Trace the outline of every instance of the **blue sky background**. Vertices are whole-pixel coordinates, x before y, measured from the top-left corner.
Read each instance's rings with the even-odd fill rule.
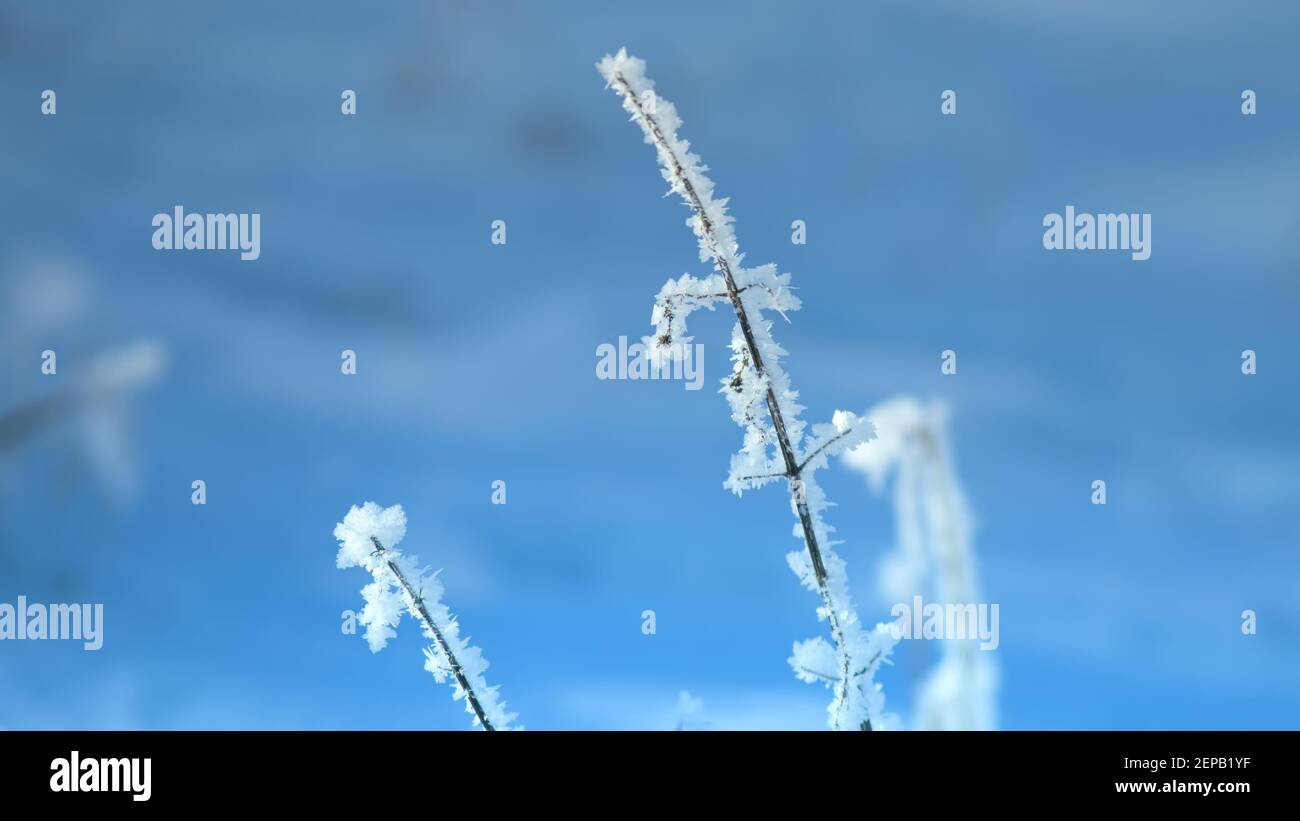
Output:
[[[727,371],[728,313],[700,316],[692,329],[705,348],[706,389],[594,378],[597,345],[647,333],[652,297],[667,277],[703,273],[681,204],[666,198],[652,154],[591,65],[622,45],[641,56],[731,205],[747,260],[793,272],[805,308],[775,330],[813,422],[905,392],[950,402],[956,463],[978,522],[975,545],[987,599],[1001,604],[1001,725],[1010,728],[1295,728],[1300,726],[1300,392],[1296,324],[1300,99],[1295,41],[1300,11],[1293,3],[932,2],[871,3],[602,3],[182,4],[122,10],[90,2],[0,8],[1,203],[0,410],[46,395],[101,353],[139,338],[165,345],[170,369],[132,404],[133,493],[86,470],[72,419],[0,459],[0,600],[103,601],[107,640],[97,654],[60,642],[0,642],[0,726],[19,728],[462,728],[469,718],[425,672],[413,624],[379,655],[339,629],[341,610],[359,607],[363,572],[335,570],[332,528],[354,502],[403,503],[411,520],[404,547],[444,570],[449,603],[492,662],[489,676],[529,728],[673,727],[679,691],[701,698],[708,727],[824,727],[827,692],[796,681],[785,663],[793,641],[816,634],[815,602],[784,565],[793,521],[779,487],[736,498],[720,487],[740,436],[714,386]],[[871,576],[893,537],[890,506],[840,465],[822,475],[864,619],[886,616]],[[179,204],[191,210],[261,212],[263,256],[152,250],[150,218]],[[1043,251],[1041,219],[1065,208],[1152,213],[1153,256]],[[904,661],[882,675],[890,708],[905,712],[916,669]],[[59,376],[39,375],[42,349],[59,351]],[[940,92],[958,91],[958,117],[939,116]],[[341,89],[358,91],[358,116],[339,115]],[[959,375],[938,374],[942,349],[959,352]],[[39,116],[43,88],[58,91],[58,116]],[[359,374],[339,375],[341,349],[358,351]],[[1258,92],[1258,116],[1239,114],[1241,89]],[[489,244],[491,220],[508,220],[508,245]],[[1258,611],[1258,636],[1241,635],[1240,611]],[[808,245],[790,245],[791,220],[807,220]],[[1240,374],[1242,349],[1258,351],[1259,374]],[[1095,478],[1109,482],[1107,506],[1088,503]],[[193,479],[208,482],[208,505],[189,504]],[[490,505],[492,480],[508,482],[508,505]],[[641,610],[657,611],[658,634],[641,635]]]

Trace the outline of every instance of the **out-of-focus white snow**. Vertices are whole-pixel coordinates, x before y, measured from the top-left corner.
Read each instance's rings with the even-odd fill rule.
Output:
[[[946,408],[941,403],[923,404],[910,397],[899,397],[884,402],[866,414],[878,431],[870,446],[859,446],[842,454],[844,463],[864,473],[874,494],[884,493],[892,475],[897,545],[882,559],[878,574],[880,595],[891,603],[910,603],[915,595],[938,604],[971,604],[979,602],[980,592],[971,543],[972,524],[966,500],[949,455]],[[912,725],[918,729],[992,729],[996,724],[997,667],[989,652],[981,650],[976,639],[939,639],[939,660],[918,686]]]

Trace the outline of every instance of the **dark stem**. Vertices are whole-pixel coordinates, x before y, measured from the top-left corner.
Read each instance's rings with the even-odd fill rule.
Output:
[[[386,550],[377,538],[372,535],[371,540],[388,569],[393,573],[408,596],[424,624],[434,636],[440,648],[448,659],[453,674],[466,694],[467,699],[479,721],[486,731],[496,730],[487,717],[459,663],[442,633],[428,612],[421,595],[417,594],[395,563],[386,558]]]

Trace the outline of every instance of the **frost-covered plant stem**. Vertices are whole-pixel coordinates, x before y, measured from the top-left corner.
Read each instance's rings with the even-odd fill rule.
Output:
[[[742,332],[753,368],[759,378],[766,381],[766,373],[762,355],[754,338],[752,326],[728,259],[720,250],[719,242],[710,219],[693,185],[683,170],[680,160],[667,142],[657,121],[647,111],[622,74],[616,71],[613,83],[631,103],[640,119],[653,137],[656,145],[671,164],[673,173],[684,190],[684,196],[699,221],[703,236],[725,281],[727,297],[733,308]],[[769,382],[765,394],[766,407],[771,418],[785,469],[781,475],[789,480],[789,488],[798,512],[811,562],[824,598],[830,603],[830,594],[826,584],[826,572],[808,506],[800,491],[802,466],[796,459],[779,403]]]
[[[495,729],[485,712],[451,647],[433,619],[430,615],[421,595],[415,590],[397,565],[385,556],[386,550],[377,537],[371,535],[371,540],[375,547],[376,553],[401,586],[423,625],[433,636],[448,660],[451,671],[466,695],[466,699],[485,731],[494,731]]]
[[[789,563],[804,584],[821,596],[820,617],[827,620],[835,646],[833,652],[820,638],[796,645],[791,663],[801,680],[819,680],[835,687],[835,697],[829,710],[833,728],[872,729],[871,718],[884,702],[872,677],[894,644],[885,625],[864,633],[852,604],[842,561],[835,555],[826,534],[833,529],[821,521],[819,512],[829,504],[811,475],[836,453],[872,438],[872,426],[849,413],[837,412],[832,425],[818,425],[806,441],[797,398],[778,362],[783,352],[772,338],[763,308],[782,313],[799,308],[799,301],[788,291],[789,275],[777,275],[774,265],[744,270],[724,200],[714,199],[706,169],[676,132],[680,121],[672,104],[654,96],[653,83],[644,76],[644,63],[621,50],[616,56],[607,56],[596,66],[657,151],[664,178],[693,213],[688,221],[699,241],[701,261],[712,261],[716,274],[701,281],[687,276],[663,286],[652,316],[657,336],[645,340],[653,356],[675,355],[687,341],[685,316],[724,298],[732,307],[738,321],[732,339],[734,373],[723,389],[731,401],[733,419],[746,431],[742,452],[734,457],[726,486],[735,493],[785,478],[807,555],[790,554]]]
[[[336,561],[338,568],[363,567],[373,579],[361,589],[365,606],[355,620],[366,627],[365,637],[373,653],[384,648],[406,612],[421,624],[423,634],[435,643],[424,648],[425,668],[440,683],[452,683],[454,701],[464,698],[466,711],[473,715],[475,724],[487,730],[514,730],[515,714],[507,712],[495,686],[490,686],[483,675],[490,665],[479,648],[460,636],[460,625],[443,600],[443,587],[436,573],[430,573],[412,556],[395,549],[405,536],[406,518],[400,504],[385,508],[371,501],[352,507],[333,532],[340,546]]]

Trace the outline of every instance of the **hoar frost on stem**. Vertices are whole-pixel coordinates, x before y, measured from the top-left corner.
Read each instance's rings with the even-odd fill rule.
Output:
[[[654,95],[654,83],[644,75],[645,63],[622,50],[598,62],[597,68],[645,134],[645,141],[655,146],[664,179],[692,211],[687,223],[698,238],[700,261],[713,263],[714,273],[702,279],[686,275],[666,283],[657,296],[652,315],[656,335],[642,339],[653,357],[679,356],[690,343],[685,320],[692,311],[728,301],[737,317],[731,340],[733,371],[720,389],[729,399],[733,420],[744,430],[743,449],[733,456],[725,487],[737,494],[784,478],[796,517],[795,536],[802,537],[807,551],[790,553],[786,559],[803,584],[822,598],[818,616],[828,622],[834,647],[820,637],[796,643],[790,662],[800,680],[825,683],[835,689],[828,720],[835,729],[871,729],[883,711],[883,695],[873,676],[896,642],[887,624],[864,630],[850,596],[844,562],[838,557],[821,514],[830,504],[813,476],[831,456],[870,440],[874,434],[871,424],[849,412],[837,411],[831,423],[816,424],[807,434],[795,392],[779,363],[785,352],[773,339],[766,309],[783,316],[801,306],[790,287],[790,274],[778,274],[775,264],[745,269],[724,199],[715,199],[707,168],[676,133],[681,123],[673,104]]]
[[[883,492],[891,473],[898,544],[894,552],[884,558],[879,575],[880,593],[892,602],[909,602],[917,594],[943,604],[977,602],[980,594],[973,552],[968,506],[949,454],[946,408],[939,403],[923,404],[909,397],[897,397],[881,404],[866,414],[878,426],[879,436],[869,447],[859,447],[845,452],[840,458],[852,468],[864,473],[874,494]],[[990,654],[980,649],[975,641],[949,638],[939,642],[939,660],[918,686],[912,727],[916,729],[992,729],[996,724],[997,667]]]
[[[459,624],[442,601],[443,589],[437,575],[420,566],[416,557],[405,555],[394,549],[405,535],[406,517],[400,504],[385,508],[371,501],[360,507],[353,506],[333,532],[340,545],[337,560],[338,568],[364,567],[374,579],[361,590],[366,604],[357,620],[367,627],[365,636],[373,653],[383,649],[394,632],[404,610],[421,623],[424,635],[435,643],[425,650],[425,667],[438,682],[452,682],[454,700],[464,698],[475,723],[487,730],[523,729],[510,726],[517,714],[507,713],[495,687],[489,687],[483,675],[489,665],[479,649],[460,637]]]

